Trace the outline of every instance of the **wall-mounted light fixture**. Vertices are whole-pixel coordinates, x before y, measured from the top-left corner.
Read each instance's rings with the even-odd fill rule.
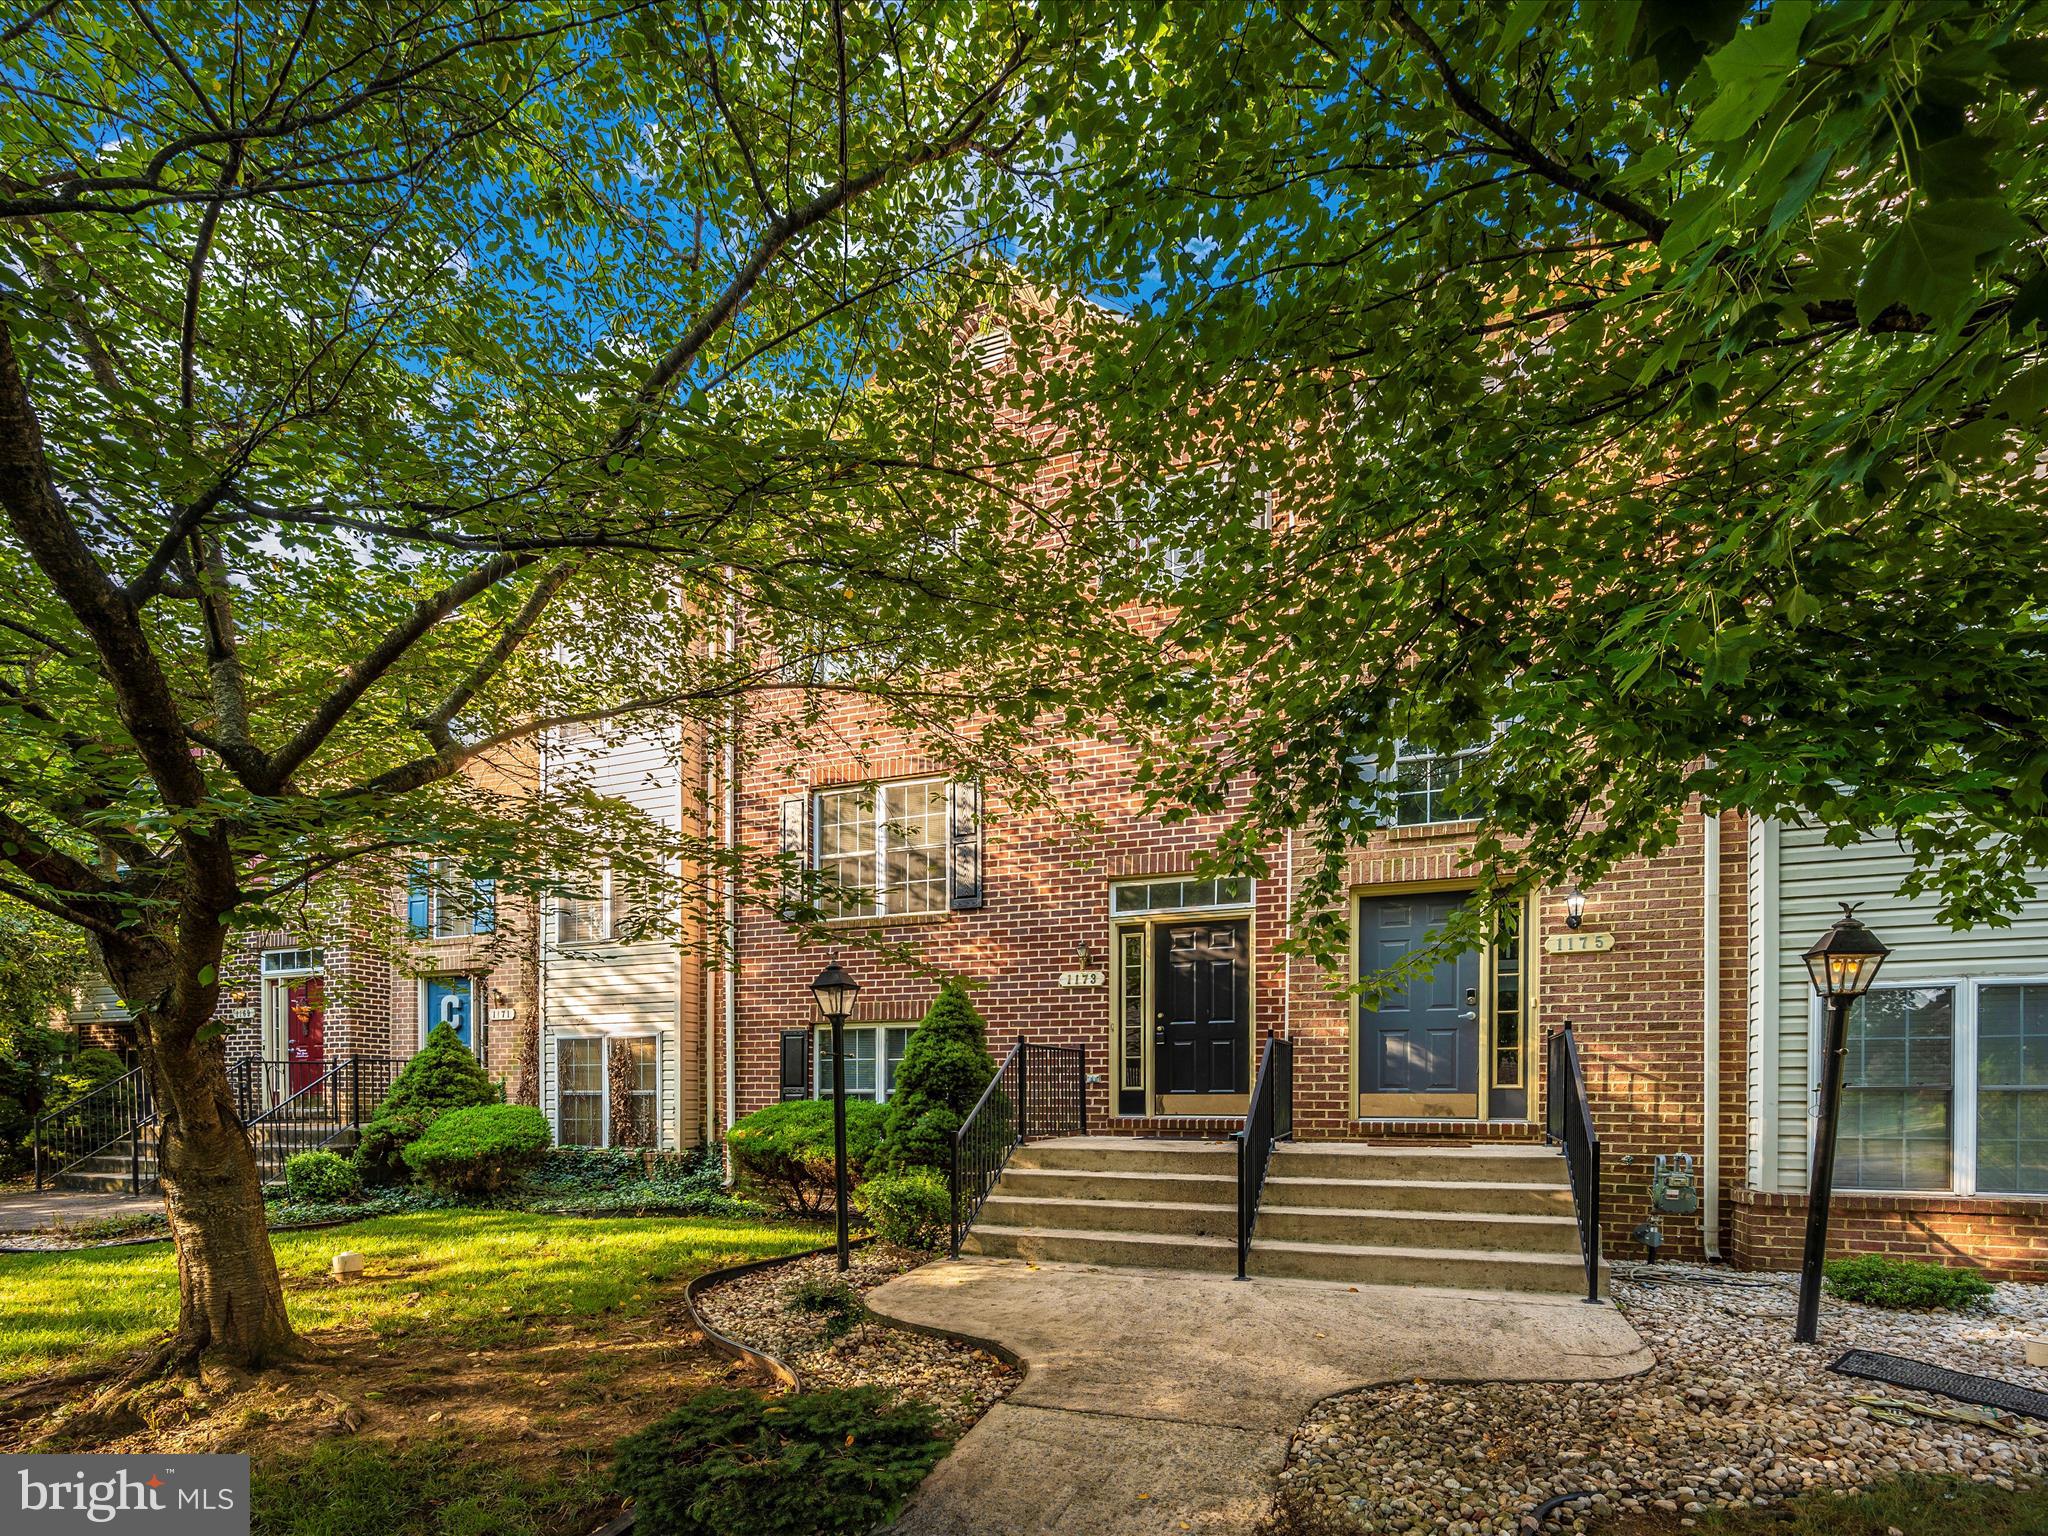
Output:
[[[1575,885],[1565,899],[1566,915],[1566,925],[1568,929],[1575,931],[1581,927],[1587,899],[1581,888]]]
[[[1077,947],[1074,970],[1085,972],[1095,970],[1092,948],[1088,943],[1084,942]]]

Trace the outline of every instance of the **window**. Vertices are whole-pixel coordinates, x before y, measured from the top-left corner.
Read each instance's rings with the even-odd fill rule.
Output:
[[[827,918],[931,913],[948,908],[948,794],[946,781],[932,779],[830,789],[815,795],[818,871],[846,893],[826,905]]]
[[[559,1145],[645,1147],[659,1144],[657,1041],[652,1036],[616,1037],[577,1035],[556,1038],[557,1090],[556,1139]]]
[[[1843,1187],[1882,1190],[1949,1190],[1952,1186],[1951,1155],[1955,993],[1952,987],[1875,988],[1852,1007],[1849,1018],[1840,1121],[1836,1143],[1838,1178]]]
[[[298,949],[294,950],[271,950],[261,953],[260,972],[265,976],[314,973],[324,969],[324,951],[320,949]]]
[[[1976,1138],[1976,1189],[1988,1193],[2048,1194],[2048,983],[1984,984],[1977,993]]]
[[[656,1042],[652,1037],[617,1038],[610,1041],[612,1115],[610,1145],[626,1147],[651,1147],[658,1143]]]
[[[1242,906],[1250,905],[1253,886],[1249,878],[1239,877],[1200,880],[1176,877],[1167,879],[1116,884],[1111,889],[1111,915],[1119,917],[1166,911]]]
[[[604,1142],[605,1082],[602,1058],[603,1040],[598,1037],[563,1037],[556,1041],[558,1088],[557,1139],[559,1145],[601,1146]]]
[[[1463,819],[1467,813],[1459,803],[1457,787],[1485,751],[1482,746],[1445,754],[1413,750],[1403,741],[1397,746],[1391,768],[1370,770],[1370,777],[1391,787],[1391,796],[1381,796],[1380,807],[1383,813],[1391,810],[1390,824],[1400,826],[1437,824]]]
[[[1521,932],[1523,910],[1518,906],[1500,913],[1492,949],[1494,973],[1494,1063],[1492,1087],[1496,1089],[1516,1089],[1523,1085],[1524,998]]]
[[[897,1073],[913,1026],[875,1025],[847,1025],[843,1028],[848,1096],[885,1102],[894,1092]],[[830,1026],[819,1026],[815,1032],[817,1068],[815,1079],[819,1098],[830,1098],[833,1093],[833,1068]]]
[[[495,932],[495,879],[488,878],[467,879],[458,860],[442,857],[417,862],[413,867],[408,900],[408,925],[416,937],[443,938]]]
[[[614,942],[634,942],[640,937],[635,926],[636,906],[631,883],[618,872],[606,868],[598,877],[595,893],[559,896],[556,903],[556,943],[561,946]]]

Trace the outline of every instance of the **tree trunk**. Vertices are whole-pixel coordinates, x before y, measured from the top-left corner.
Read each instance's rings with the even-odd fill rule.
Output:
[[[208,1348],[241,1367],[257,1368],[291,1350],[297,1339],[288,1319],[269,1237],[258,1168],[247,1132],[236,1113],[226,1067],[224,1042],[219,1037],[177,1045],[159,1038],[145,1045],[145,1063],[154,1087],[159,1118],[159,1165],[178,1264],[181,1312],[169,1359],[189,1367]]]

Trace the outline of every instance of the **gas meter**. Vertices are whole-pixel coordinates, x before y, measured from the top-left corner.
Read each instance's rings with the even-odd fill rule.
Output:
[[[1698,1210],[1699,1196],[1693,1155],[1682,1154],[1656,1155],[1651,1182],[1652,1207],[1659,1212],[1678,1214],[1692,1214]]]

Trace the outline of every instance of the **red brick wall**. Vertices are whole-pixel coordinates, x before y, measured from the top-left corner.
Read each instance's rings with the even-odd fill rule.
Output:
[[[2048,1281],[2048,1211],[2039,1200],[1979,1196],[1967,1197],[1836,1192],[1830,1204],[1828,1257],[1835,1258],[1857,1253],[1884,1253],[1900,1257],[1979,1267],[1998,1279]],[[1733,1260],[1746,1269],[1796,1269],[1802,1257],[1808,1201],[1804,1195],[1743,1190],[1737,1191],[1733,1205]]]

